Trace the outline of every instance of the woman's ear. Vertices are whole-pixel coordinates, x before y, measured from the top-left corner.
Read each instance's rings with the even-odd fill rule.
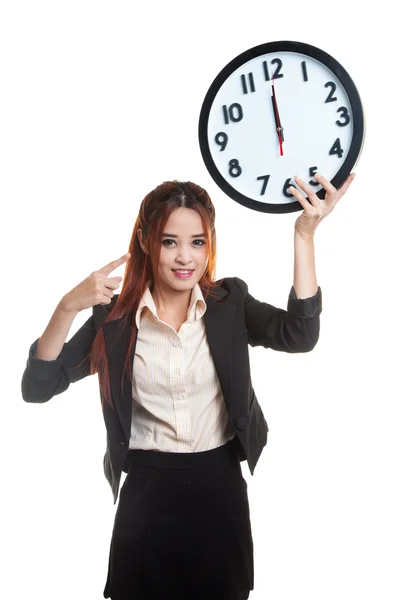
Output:
[[[137,233],[140,245],[144,253],[147,253],[147,250],[145,245],[143,241],[143,237],[141,229],[138,229]]]

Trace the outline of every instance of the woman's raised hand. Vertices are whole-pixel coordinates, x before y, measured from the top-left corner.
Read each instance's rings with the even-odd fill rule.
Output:
[[[103,305],[110,304],[114,294],[113,290],[119,287],[122,277],[108,277],[114,270],[128,260],[130,252],[117,259],[112,261],[99,270],[93,272],[85,279],[65,295],[62,301],[64,308],[69,311],[78,312],[85,309],[99,304]]]

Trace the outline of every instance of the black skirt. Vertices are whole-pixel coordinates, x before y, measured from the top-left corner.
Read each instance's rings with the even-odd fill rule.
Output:
[[[246,481],[243,477],[238,452],[238,440],[236,436],[229,443],[211,450],[192,453],[176,453],[142,450],[128,450],[129,470],[121,490],[111,540],[107,581],[103,595],[114,600],[244,600],[248,598],[254,583],[253,546]]]

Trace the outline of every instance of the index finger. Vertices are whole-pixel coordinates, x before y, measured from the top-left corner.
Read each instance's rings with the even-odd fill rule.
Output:
[[[101,272],[107,276],[114,270],[127,261],[130,256],[130,253],[127,253],[115,260],[114,260],[107,264],[102,268],[97,271]]]

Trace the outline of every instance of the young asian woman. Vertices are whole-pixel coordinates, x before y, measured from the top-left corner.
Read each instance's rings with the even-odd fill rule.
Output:
[[[354,178],[353,173],[338,191],[323,176],[314,175],[327,192],[322,202],[305,182],[295,179],[308,200],[295,188],[290,189],[304,209],[296,221],[294,235],[294,280],[285,310],[254,298],[243,280],[235,276],[215,281],[216,259],[215,209],[206,190],[191,182],[166,181],[147,194],[141,203],[127,254],[96,271],[63,296],[42,336],[32,343],[21,385],[23,400],[40,404],[67,390],[70,384],[98,372],[102,409],[108,438],[103,469],[116,503],[119,498],[111,539],[104,597],[114,600],[181,600],[246,600],[254,586],[253,542],[246,482],[242,475],[240,461],[247,460],[251,475],[267,442],[268,425],[251,382],[248,344],[290,353],[312,351],[319,338],[322,292],[316,281],[313,237],[318,224],[331,212]],[[77,312],[92,307],[92,314],[68,342],[64,342]],[[126,262],[122,293],[116,294],[120,278],[109,277],[113,270]],[[128,475],[119,491],[122,470]]]

